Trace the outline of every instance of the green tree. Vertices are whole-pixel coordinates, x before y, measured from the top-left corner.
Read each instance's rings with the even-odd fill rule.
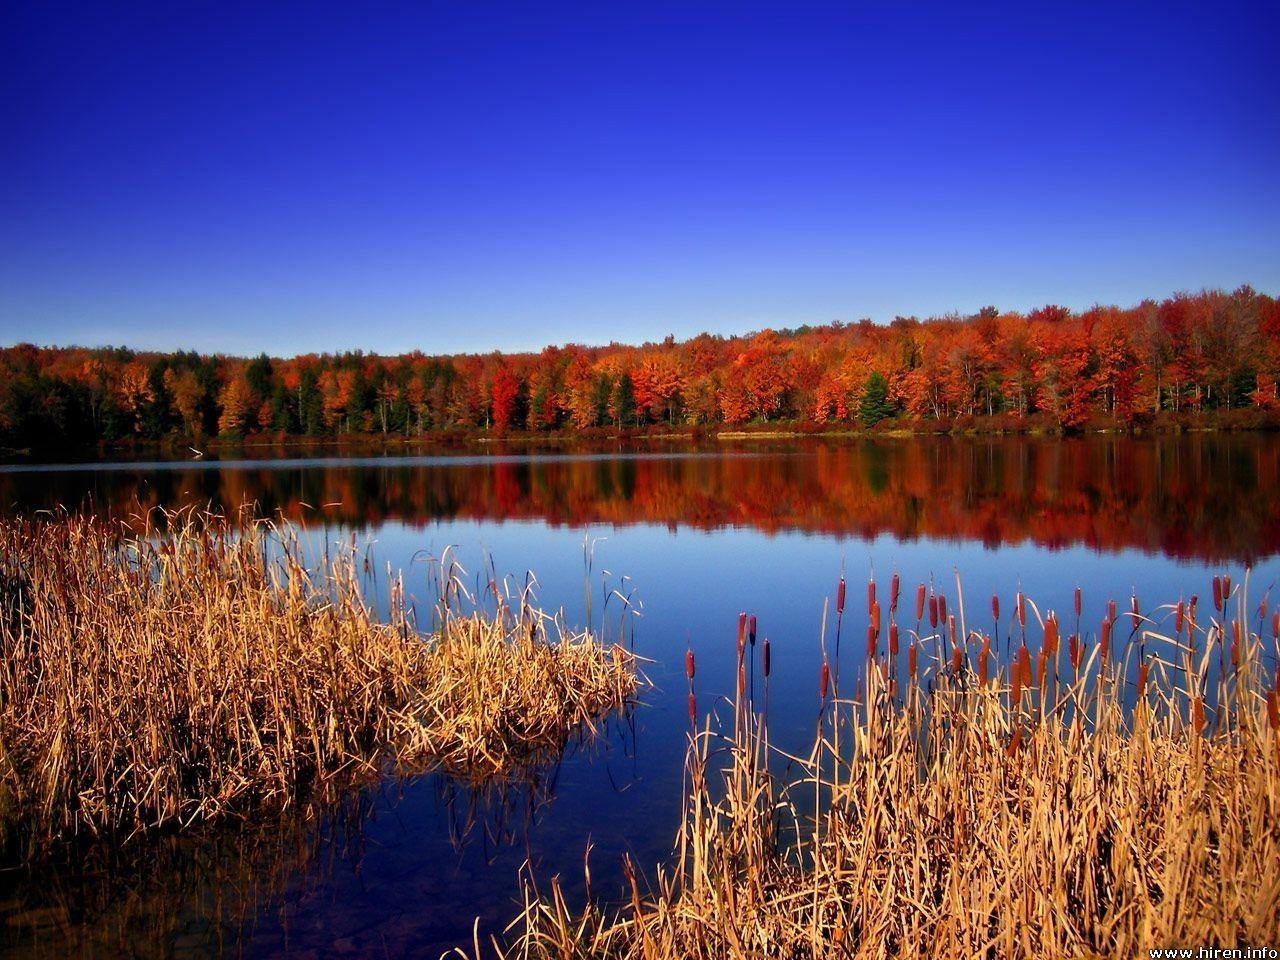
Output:
[[[870,428],[882,420],[893,416],[895,411],[888,399],[888,384],[886,378],[880,372],[872,372],[868,378],[860,403],[859,415],[864,426]]]

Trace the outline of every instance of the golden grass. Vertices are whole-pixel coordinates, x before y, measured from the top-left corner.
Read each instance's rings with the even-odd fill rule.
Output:
[[[208,514],[149,514],[130,527],[92,517],[0,521],[0,828],[8,845],[27,855],[60,839],[86,835],[126,838],[136,832],[286,805],[307,794],[399,765],[417,768],[440,762],[454,772],[485,777],[562,745],[574,727],[625,705],[635,690],[634,657],[620,647],[609,651],[586,635],[544,636],[555,622],[526,606],[500,603],[496,614],[460,613],[450,604],[437,609],[438,630],[429,636],[418,633],[400,579],[391,582],[390,616],[382,621],[364,600],[355,550],[329,556],[310,574],[296,528],[265,523],[239,523]]]
[[[1153,946],[1272,946],[1280,940],[1280,754],[1272,645],[1246,629],[1238,646],[1228,617],[1244,623],[1247,611],[1242,590],[1208,624],[1179,616],[1176,636],[1135,611],[1127,645],[1116,625],[1107,653],[1073,635],[1058,649],[1056,617],[1040,621],[1051,651],[1035,674],[1021,649],[995,670],[995,646],[979,633],[951,633],[954,615],[931,633],[910,632],[910,672],[879,643],[850,700],[824,696],[812,754],[791,760],[804,772],[786,783],[772,777],[767,726],[739,694],[732,733],[714,733],[709,723],[690,737],[687,812],[674,867],[644,885],[630,868],[632,900],[620,908],[571,909],[555,883],[544,897],[531,884],[515,942],[494,950],[507,957],[606,958],[889,957],[996,958],[1137,956]],[[1155,612],[1172,620],[1173,605]]]

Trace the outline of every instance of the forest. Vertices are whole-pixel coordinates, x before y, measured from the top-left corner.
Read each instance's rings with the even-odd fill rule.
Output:
[[[1002,429],[1078,430],[1092,424],[1133,425],[1171,414],[1258,410],[1257,422],[1274,424],[1280,407],[1280,301],[1245,286],[1232,292],[1202,291],[1129,307],[1098,306],[1079,312],[1051,305],[1024,314],[987,307],[970,316],[898,317],[886,325],[864,320],[726,336],[702,334],[682,342],[549,346],[538,353],[380,356],[359,351],[278,358],[147,352],[115,347],[13,345],[0,349],[0,447],[34,451],[126,442],[260,437],[430,436],[478,432],[588,432],[602,428],[731,427],[752,424],[947,426],[992,417]]]

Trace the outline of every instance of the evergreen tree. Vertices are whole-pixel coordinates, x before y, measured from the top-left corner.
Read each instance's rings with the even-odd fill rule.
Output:
[[[864,426],[870,428],[882,420],[893,416],[895,411],[888,399],[888,384],[886,379],[880,372],[872,372],[867,381],[860,404],[859,416]]]

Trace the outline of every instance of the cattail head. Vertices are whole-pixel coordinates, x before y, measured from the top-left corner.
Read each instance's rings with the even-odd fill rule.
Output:
[[[1197,696],[1192,698],[1191,709],[1191,723],[1193,731],[1198,734],[1204,729],[1205,725],[1204,705],[1202,697]]]
[[[929,598],[929,620],[931,629],[936,630],[939,622],[939,606],[937,594],[931,594]]]
[[[1223,575],[1222,580],[1222,596],[1224,604],[1230,599],[1231,593],[1231,577],[1228,575]]]
[[[1077,585],[1074,590],[1074,611],[1077,618],[1081,617],[1082,607],[1082,593],[1081,588]]]
[[[688,695],[688,715],[691,723],[696,724],[697,714],[696,697],[694,693],[690,692]]]
[[[1267,699],[1268,720],[1270,728],[1274,731],[1280,732],[1280,690],[1272,689],[1269,693]]]
[[[948,619],[947,606],[945,596],[945,594],[938,594],[938,607],[940,620],[945,623]]]
[[[957,634],[956,623],[954,615],[948,616],[948,631],[950,641],[953,647],[957,646]]]
[[[889,630],[889,652],[890,656],[896,658],[899,653],[899,628],[897,622],[891,622]]]
[[[1148,664],[1145,660],[1139,664],[1137,684],[1137,692],[1140,699],[1145,696],[1148,676]]]
[[[1017,726],[1010,740],[1007,750],[1007,756],[1012,759],[1018,755],[1021,749],[1023,741],[1023,734],[1021,726]]]
[[[738,692],[740,697],[746,693],[747,681],[747,673],[745,664],[741,660],[738,665]]]
[[[1025,628],[1026,621],[1025,598],[1023,593],[1019,591],[1016,596],[1016,614],[1019,626]]]
[[[988,669],[991,641],[990,637],[984,635],[979,657],[979,672],[980,682],[985,686],[988,679]]]
[[[1212,579],[1212,586],[1214,605],[1215,611],[1221,612],[1223,605],[1223,601],[1222,582],[1220,576],[1215,575]]]
[[[918,585],[916,600],[916,618],[917,622],[922,621],[925,602],[926,592],[926,586],[922,583]]]
[[[890,607],[891,613],[896,613],[899,601],[900,585],[900,580],[899,575],[895,572],[891,579],[890,602]]]
[[[991,609],[993,618],[998,624],[1000,617],[1000,604],[998,596],[999,595],[993,594],[991,600]]]
[[[876,586],[874,576],[868,580],[867,589],[867,604],[868,612],[872,610],[876,603]]]
[[[1080,668],[1083,656],[1083,644],[1079,635],[1074,633],[1070,635],[1068,643],[1070,662],[1073,670],[1078,672]]]
[[[686,650],[685,665],[687,678],[691,681],[695,678],[695,655],[691,648]]]
[[[820,699],[825,701],[828,695],[830,680],[830,669],[829,664],[824,658],[820,673]]]
[[[1135,593],[1131,595],[1131,616],[1136,627],[1140,618],[1138,599]]]
[[[867,657],[870,662],[876,658],[877,645],[877,632],[874,624],[868,624],[867,631]]]
[[[1107,609],[1107,615],[1113,624],[1117,619],[1117,602],[1113,599],[1109,599]]]
[[[749,617],[748,624],[748,637],[750,645],[754,647],[757,636],[757,619],[754,614]]]
[[[1183,631],[1185,616],[1184,602],[1180,600],[1177,605],[1175,619],[1175,636],[1179,636]]]
[[[963,661],[963,649],[959,646],[954,646],[952,653],[952,670],[954,675],[958,677],[962,671]]]
[[[1237,668],[1239,667],[1241,652],[1241,634],[1240,621],[1237,619],[1232,619],[1232,639],[1230,655],[1233,667]]]
[[[908,651],[908,670],[909,676],[913,681],[917,675],[917,648],[914,640],[909,644]]]
[[[1109,618],[1104,618],[1100,628],[1099,651],[1100,660],[1105,664],[1108,658],[1113,621]]]
[[[1272,625],[1273,639],[1280,638],[1280,609],[1272,613]]]
[[[1257,614],[1260,623],[1265,621],[1267,616],[1268,606],[1266,599],[1262,599],[1259,604]]]
[[[746,612],[740,612],[738,621],[737,644],[737,649],[739,661],[743,658],[745,643],[747,616]]]
[[[1043,646],[1048,656],[1056,656],[1059,648],[1059,627],[1057,617],[1053,614],[1049,614],[1045,623],[1045,633]]]
[[[881,609],[878,601],[873,601],[870,610],[870,621],[878,636],[881,627]]]
[[[769,678],[771,667],[771,648],[769,639],[765,637],[762,647],[762,666],[764,677]]]
[[[1047,649],[1042,646],[1037,656],[1036,669],[1036,685],[1043,688],[1045,684],[1047,676],[1048,653]]]
[[[1023,685],[1023,673],[1020,665],[1015,663],[1011,671],[1011,686],[1010,703],[1012,708],[1016,709],[1020,702]]]
[[[1018,658],[1018,672],[1024,686],[1030,686],[1032,679],[1032,668],[1029,651],[1024,642],[1019,649]]]
[[[846,596],[846,581],[842,575],[838,583],[836,603],[836,611],[838,615],[842,614],[844,609]]]

